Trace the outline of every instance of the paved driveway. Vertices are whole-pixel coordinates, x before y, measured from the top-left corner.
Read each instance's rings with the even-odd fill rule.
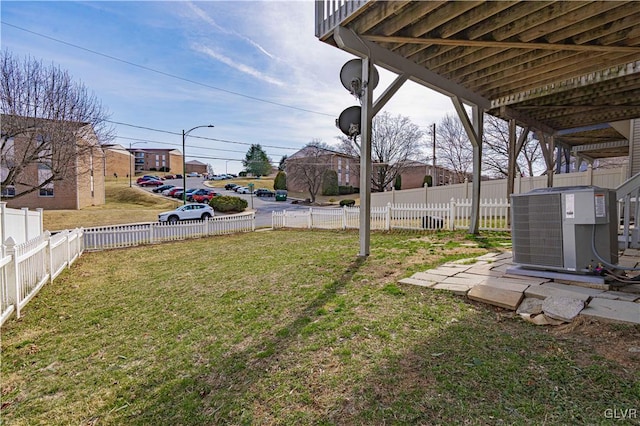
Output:
[[[257,197],[250,194],[239,194],[231,190],[225,190],[224,185],[229,181],[213,181],[215,190],[223,195],[236,196],[245,199],[248,204],[248,208],[252,209],[256,211],[256,227],[270,227],[272,223],[272,211],[293,210],[305,210],[310,207],[307,206],[292,204],[290,200],[285,202],[279,201],[275,201],[275,197]],[[187,189],[192,188],[212,188],[209,186],[205,185],[203,178],[187,177]],[[183,184],[183,179],[172,179],[164,181],[168,184],[176,185],[181,187]],[[144,189],[151,191],[154,187],[144,187]]]

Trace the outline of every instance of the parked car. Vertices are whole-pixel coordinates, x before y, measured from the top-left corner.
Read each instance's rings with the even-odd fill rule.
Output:
[[[200,190],[196,191],[190,195],[190,199],[195,202],[204,203],[208,203],[211,199],[219,194],[214,191],[215,190],[207,189],[198,189]]]
[[[175,192],[172,196],[177,199],[182,199],[184,191],[182,189],[180,190]],[[186,198],[187,200],[191,193],[195,192],[198,188],[191,188],[186,190]]]
[[[285,201],[287,200],[287,196],[288,194],[286,190],[276,190],[275,193],[275,201]]]
[[[176,174],[175,177],[175,179],[183,179],[183,175],[181,174]]]
[[[201,177],[201,175],[199,173],[195,172],[190,172],[185,176],[190,177]]]
[[[268,189],[265,188],[255,189],[254,194],[258,197],[272,197],[276,194],[274,192]]]
[[[224,175],[214,175],[213,177],[212,175],[212,180],[223,180],[225,179]]]
[[[150,186],[160,186],[164,185],[164,182],[161,180],[153,179],[149,179],[140,182],[139,185],[143,187]]]
[[[165,185],[159,186],[151,190],[155,193],[161,193],[164,191],[175,187],[175,185],[167,184],[163,184]]]
[[[151,179],[160,180],[162,179],[158,176],[152,175],[143,175],[136,180],[136,183],[140,184],[143,181]]]
[[[185,189],[182,187],[175,187],[167,191],[163,191],[163,195],[166,195],[172,197],[178,191],[182,191]]]
[[[174,179],[175,177],[176,176],[172,174],[168,174],[164,176],[164,179]]]
[[[234,189],[237,193],[244,194],[248,194],[252,192],[246,187],[240,187],[235,189]]]
[[[240,185],[233,183],[229,183],[224,186],[225,191],[226,190],[232,190]]]
[[[190,203],[177,208],[177,209],[171,211],[160,213],[157,218],[161,222],[176,222],[182,220],[205,220],[214,216],[214,209],[207,204],[199,203]]]

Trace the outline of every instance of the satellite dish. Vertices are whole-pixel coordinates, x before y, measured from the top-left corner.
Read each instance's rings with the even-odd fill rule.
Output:
[[[337,127],[346,135],[350,137],[354,137],[360,134],[361,112],[361,106],[353,106],[349,107],[342,112],[336,122]]]
[[[361,98],[364,87],[362,75],[362,59],[353,59],[344,64],[340,72],[340,79],[343,86],[352,94],[358,98]],[[370,84],[373,90],[377,87],[379,80],[379,75],[375,66],[371,66],[371,79]]]

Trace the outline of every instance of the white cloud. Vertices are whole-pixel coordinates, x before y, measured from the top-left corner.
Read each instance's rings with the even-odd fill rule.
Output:
[[[194,44],[193,49],[225,64],[241,72],[256,78],[265,82],[279,86],[284,86],[285,82],[269,76],[254,68],[236,61],[208,47],[202,45]]]

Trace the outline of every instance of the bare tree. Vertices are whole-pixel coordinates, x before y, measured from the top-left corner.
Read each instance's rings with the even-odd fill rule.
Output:
[[[496,177],[502,178],[508,176],[508,161],[509,127],[508,122],[493,116],[487,114],[485,118],[483,160],[483,170]],[[533,133],[530,133],[524,143],[516,161],[516,170],[518,174],[532,176],[534,175],[535,171],[541,168],[543,163],[542,154],[539,144],[533,137]],[[520,128],[517,131],[516,139],[524,129]]]
[[[374,117],[372,125],[372,145],[371,152],[373,167],[371,182],[373,191],[381,192],[393,184],[397,176],[401,174],[410,164],[411,160],[418,159],[424,132],[407,117],[401,115],[393,116],[386,111]],[[360,153],[351,140],[345,137],[340,137],[339,151],[358,158]]]
[[[285,164],[288,184],[293,187],[299,185],[307,188],[310,196],[310,200],[313,204],[321,187],[324,174],[331,166],[332,151],[327,151],[327,145],[316,139],[307,144],[304,148],[288,158]]]
[[[63,180],[79,170],[88,170],[88,167],[76,167],[76,160],[100,143],[106,143],[112,139],[112,130],[106,121],[108,117],[106,110],[93,94],[81,83],[73,81],[68,73],[55,66],[47,66],[32,58],[18,59],[5,50],[0,53],[0,98],[2,115],[0,149],[1,158],[0,169],[0,186],[16,185],[15,198],[46,187],[55,181]],[[37,165],[39,179],[33,179],[30,172]],[[77,143],[82,138],[96,139],[91,143]]]
[[[446,168],[455,173],[459,182],[463,182],[472,170],[473,164],[473,150],[472,145],[462,124],[459,119],[451,115],[446,114],[437,126],[436,137],[436,142],[438,161],[438,165]]]

